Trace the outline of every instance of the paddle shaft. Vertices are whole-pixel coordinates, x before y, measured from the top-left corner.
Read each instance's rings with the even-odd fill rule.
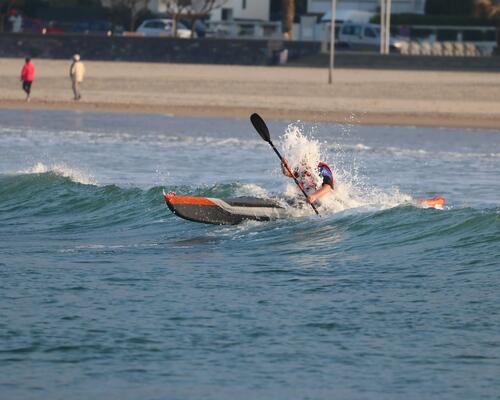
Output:
[[[309,197],[308,196],[303,187],[303,186],[297,179],[288,166],[287,163],[285,163],[283,158],[279,152],[275,147],[271,140],[268,141],[269,145],[270,144],[274,151],[278,156],[284,166],[294,180],[297,185],[307,199]],[[319,215],[319,213],[314,204],[310,203],[309,203],[317,215]]]

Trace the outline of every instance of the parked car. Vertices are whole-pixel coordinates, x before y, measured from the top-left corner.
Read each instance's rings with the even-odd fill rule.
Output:
[[[42,20],[38,19],[34,19],[26,17],[24,17],[22,21],[22,31],[24,32],[37,33],[42,33],[43,31],[44,25]]]
[[[139,27],[137,28],[136,32],[142,33],[146,36],[173,36],[174,23],[172,19],[149,19],[143,21]],[[185,25],[180,22],[177,22],[177,37],[182,38],[191,38],[191,30],[186,27]]]
[[[206,36],[207,27],[206,26],[202,21],[198,20],[195,23],[194,27],[196,37],[197,37],[201,38]],[[192,21],[190,20],[181,20],[181,22],[186,28],[191,29],[192,27]]]
[[[355,50],[375,50],[380,48],[380,38],[381,34],[380,25],[344,22],[339,32],[338,41],[340,46],[349,48]],[[390,36],[390,49],[394,51],[400,49],[403,43],[407,42],[407,40]]]
[[[107,21],[99,20],[92,20],[88,21],[82,21],[74,23],[72,27],[72,33],[95,34],[105,34],[112,31],[113,27],[111,23]]]

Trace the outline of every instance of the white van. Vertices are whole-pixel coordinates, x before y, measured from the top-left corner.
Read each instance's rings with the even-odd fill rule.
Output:
[[[356,50],[378,50],[380,47],[380,26],[373,24],[367,24],[348,22],[344,22],[339,31],[338,42],[340,47],[344,47]],[[391,50],[397,50],[401,47],[401,43],[405,41],[391,36],[390,41],[390,46]]]

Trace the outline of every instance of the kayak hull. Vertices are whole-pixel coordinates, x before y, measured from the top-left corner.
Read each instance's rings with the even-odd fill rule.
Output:
[[[190,196],[180,196],[171,193],[163,195],[169,209],[176,215],[184,219],[201,223],[220,225],[235,225],[247,220],[262,221],[267,221],[291,217],[290,211],[285,208],[276,201],[269,199],[263,199],[252,197],[242,197],[222,199],[214,198]],[[442,209],[446,200],[442,197],[435,197],[431,199],[417,200],[420,207]]]
[[[203,223],[221,225],[233,225],[238,224],[246,220],[265,221],[289,217],[289,214],[286,209],[273,200],[262,199],[251,197],[244,197],[225,199],[210,198],[190,196],[181,196],[165,194],[164,198],[169,209],[176,215],[187,220]]]

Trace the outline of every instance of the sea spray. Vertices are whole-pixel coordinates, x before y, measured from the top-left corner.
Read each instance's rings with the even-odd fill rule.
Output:
[[[280,143],[284,156],[293,172],[297,171],[300,173],[315,167],[322,159],[320,142],[309,135],[304,134],[303,129],[296,124],[290,124],[283,135],[280,139]],[[303,196],[294,183],[289,183],[285,190],[285,196],[290,197],[294,197]],[[317,174],[313,173],[310,177],[314,186],[321,186],[321,179]]]
[[[253,196],[261,198],[267,198],[270,196],[269,195],[266,189],[258,185],[254,184],[239,184],[235,189],[235,195],[238,196]]]
[[[320,200],[322,213],[331,213],[356,208],[382,209],[394,207],[405,203],[412,202],[411,196],[400,192],[399,188],[394,188],[389,191],[381,189],[371,185],[367,177],[361,174],[358,160],[354,157],[347,161],[345,155],[345,150],[339,142],[331,143],[326,142],[322,143],[314,137],[314,132],[306,133],[300,124],[293,123],[287,127],[279,142],[284,156],[288,161],[292,169],[299,169],[308,166],[315,166],[322,161],[328,163],[334,173],[335,183],[334,193],[327,195]],[[302,200],[303,195],[292,181],[287,183],[283,196]],[[313,174],[317,188],[321,186],[321,177],[317,174]],[[349,135],[349,131],[343,126],[341,135]]]

